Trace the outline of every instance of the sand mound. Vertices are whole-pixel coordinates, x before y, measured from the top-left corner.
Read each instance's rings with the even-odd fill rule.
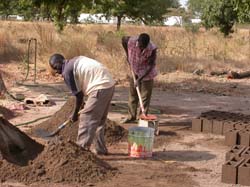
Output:
[[[5,119],[2,117],[0,117],[0,150],[2,157],[3,158],[7,160],[9,162],[19,165],[26,165],[30,159],[31,160],[32,160],[43,150],[44,146],[38,143],[10,123]]]
[[[98,158],[90,152],[86,152],[74,143],[70,141],[65,141],[56,139],[58,140],[50,141],[45,147],[42,153],[38,155],[38,157],[28,163],[28,165],[22,167],[17,165],[11,164],[4,160],[0,160],[0,178],[1,182],[8,181],[14,181],[23,182],[28,184],[37,182],[46,183],[51,183],[49,182],[58,183],[83,183],[103,180],[106,178],[115,174],[114,170],[106,163]]]
[[[10,110],[2,106],[0,106],[0,115],[4,115],[2,116],[6,119],[10,119],[14,117],[15,117],[14,113]]]
[[[74,97],[71,97],[62,107],[59,111],[54,114],[51,118],[45,121],[31,129],[31,134],[36,137],[36,130],[39,129],[43,129],[49,132],[52,132],[57,129],[57,127],[61,124],[66,121],[71,114],[73,110],[75,99],[74,101]],[[126,140],[127,136],[127,130],[120,126],[115,122],[108,119],[106,122],[105,136],[105,140],[107,144],[111,145],[116,143],[120,141]],[[72,141],[76,141],[78,129],[78,122],[74,122],[76,123],[67,126],[62,130],[60,131],[59,135],[66,139],[70,139]]]

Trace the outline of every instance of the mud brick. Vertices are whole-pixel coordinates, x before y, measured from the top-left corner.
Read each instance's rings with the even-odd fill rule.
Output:
[[[208,118],[208,115],[206,113],[202,113],[200,116],[200,118]]]
[[[245,121],[244,119],[243,123],[246,129],[248,129],[250,126],[250,122],[249,121]]]
[[[247,147],[243,153],[242,152],[241,157],[246,159],[250,159],[250,147]]]
[[[242,130],[246,128],[245,127],[246,125],[242,123],[236,123],[234,128],[238,130]]]
[[[238,144],[246,146],[250,146],[250,131],[249,129],[246,129],[239,131],[238,140]]]
[[[247,148],[246,146],[239,145],[235,145],[231,147],[230,152],[229,150],[226,154],[226,161],[228,161],[234,157],[237,159],[239,159],[243,153]]]
[[[206,118],[202,118],[202,132],[207,133],[211,133],[212,132],[213,124],[213,120],[211,118],[207,118],[206,120]]]
[[[250,159],[247,159],[246,161],[239,166],[238,171],[238,184],[244,185],[246,186],[250,186]]]
[[[212,118],[217,116],[217,112],[215,110],[211,110],[209,111],[201,114],[204,116],[204,115],[208,118]]]
[[[223,127],[223,134],[224,134],[228,131],[234,129],[235,125],[235,122],[227,121],[225,121]]]
[[[222,182],[224,183],[237,184],[238,180],[237,182],[238,171],[238,167],[246,160],[244,159],[240,159],[232,158],[232,159],[228,161],[224,164],[223,163],[222,170]]]
[[[192,131],[197,132],[202,132],[202,122],[203,122],[201,118],[194,118],[196,119],[192,119]]]
[[[213,120],[212,133],[214,134],[218,134],[222,135],[223,133],[223,125],[224,125],[223,121],[219,120]]]
[[[233,129],[228,131],[225,133],[225,145],[227,145],[231,146],[239,144],[238,143],[238,134],[239,130]]]

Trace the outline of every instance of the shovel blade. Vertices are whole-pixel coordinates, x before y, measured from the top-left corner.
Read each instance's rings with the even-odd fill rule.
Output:
[[[148,114],[149,115],[144,115],[143,113],[140,117],[140,119],[145,120],[152,121],[157,120],[157,116]]]
[[[50,139],[54,137],[57,133],[52,132],[52,133],[47,131],[43,129],[36,129],[35,132],[36,136],[37,136],[44,139]]]
[[[66,121],[57,128],[58,129],[50,133],[43,129],[37,129],[35,130],[35,134],[39,137],[47,139],[50,138],[52,138],[60,132],[63,128],[70,123],[70,120],[68,120]]]

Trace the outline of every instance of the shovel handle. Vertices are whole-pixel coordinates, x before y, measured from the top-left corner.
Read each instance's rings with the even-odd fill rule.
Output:
[[[139,87],[140,86],[136,85],[136,89],[139,100],[140,107],[143,115],[146,116],[145,110],[142,99]],[[132,75],[134,83],[135,85],[136,81],[136,80],[134,72],[131,67],[130,65],[130,68]]]
[[[69,119],[66,121],[58,127],[59,130],[63,129],[70,121]]]
[[[65,126],[71,122],[71,119],[69,119],[67,120],[57,128],[60,130],[63,129]],[[79,116],[80,112],[84,111],[83,110],[83,109],[79,111],[78,114]]]

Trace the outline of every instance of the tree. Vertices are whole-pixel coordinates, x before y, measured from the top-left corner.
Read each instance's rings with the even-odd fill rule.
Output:
[[[232,0],[232,1],[234,5],[234,9],[237,13],[237,17],[239,22],[243,23],[246,22],[250,22],[250,1],[248,0]]]
[[[219,27],[220,31],[226,36],[233,32],[232,28],[237,20],[237,13],[234,8],[234,5],[232,1],[224,0],[213,0],[211,1],[207,0],[205,5],[203,9],[202,16],[203,23],[206,28],[210,28],[215,26]]]
[[[194,14],[201,16],[203,23],[203,25],[207,28],[215,27],[219,27],[220,31],[224,33],[225,36],[229,35],[233,31],[233,27],[236,22],[244,23],[250,21],[250,1],[248,0],[189,0],[188,3],[188,10]]]
[[[111,17],[112,16],[117,17],[117,30],[120,30],[121,22],[122,18],[125,16],[126,10],[126,2],[123,0],[96,0],[94,6],[91,8],[94,9],[94,12],[99,12],[104,13],[107,18]]]
[[[16,12],[16,7],[18,7],[18,0],[0,0],[0,15],[1,15],[5,18],[3,19],[8,19],[9,15],[15,14]]]
[[[42,15],[46,15],[50,16],[54,23],[57,29],[57,31],[61,32],[66,24],[67,24],[67,19],[71,17],[71,21],[75,23],[77,22],[77,18],[79,15],[83,5],[85,4],[89,4],[90,3],[86,0],[73,0],[75,1],[67,0],[33,0],[33,5],[39,7],[41,11],[42,10],[46,10],[46,13],[43,12]]]
[[[117,17],[117,30],[119,30],[121,25],[121,21],[123,17],[127,16],[133,19],[137,19],[141,20],[144,24],[152,24],[156,22],[160,22],[163,20],[164,16],[168,11],[168,8],[173,7],[179,7],[180,5],[178,1],[179,0],[143,0],[145,1],[137,0],[96,0],[95,2],[96,6],[94,7],[98,13],[99,12],[103,13],[108,17],[113,16]]]
[[[166,13],[168,13],[168,9],[171,8],[177,8],[181,5],[177,3],[179,2],[178,1],[172,0],[147,0],[143,1],[137,0],[128,0],[127,3],[126,9],[127,15],[128,16],[134,19],[140,19],[145,25],[153,24],[156,22],[162,22]]]
[[[202,14],[204,6],[205,6],[206,0],[188,0],[187,4],[188,12],[189,12],[194,16],[200,16]]]
[[[38,7],[34,6],[33,5],[33,1],[31,0],[19,0],[18,3],[18,14],[20,14],[25,17],[23,18],[26,20],[32,20],[34,19],[39,15],[40,11]]]

